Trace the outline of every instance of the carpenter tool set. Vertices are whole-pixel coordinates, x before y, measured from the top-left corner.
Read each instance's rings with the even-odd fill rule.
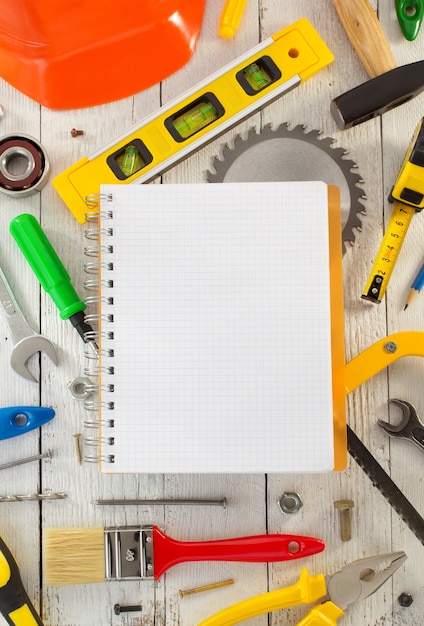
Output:
[[[336,147],[332,139],[298,121],[259,125],[224,145],[212,144],[222,135],[329,67],[335,56],[308,19],[304,18],[282,28],[91,154],[70,163],[50,180],[58,199],[80,224],[97,219],[98,202],[103,184],[130,185],[148,184],[210,143],[211,167],[204,174],[205,184],[293,181],[321,181],[340,190],[342,253],[361,236],[366,204],[365,182],[345,148]],[[98,105],[144,90],[177,71],[194,53],[205,3],[175,2],[128,4],[127,19],[113,25],[107,4],[95,30],[97,41],[92,41],[92,19],[86,18],[90,27],[60,29],[61,16],[53,12],[53,2],[42,2],[27,24],[9,8],[4,25],[0,15],[0,76],[41,105],[61,109]],[[279,564],[312,557],[326,550],[324,539],[307,534],[279,533],[182,541],[166,535],[155,523],[117,526],[42,528],[42,581],[47,587],[92,583],[123,581],[159,581],[172,567],[196,561],[214,561]],[[404,566],[407,556],[403,549],[388,553],[361,556],[358,560],[329,567],[329,574],[312,573],[302,564],[297,582],[247,598],[234,595],[236,600],[207,617],[197,626],[229,626],[270,612],[306,604],[314,604],[298,624],[336,624],[355,603],[371,596]],[[397,107],[424,92],[424,59],[398,67],[381,25],[368,0],[333,0],[334,8],[370,79],[328,101],[328,113],[343,132],[344,145],[349,145],[349,130]],[[26,211],[18,212],[10,222],[10,234],[64,320],[70,320],[88,349],[84,355],[90,364],[109,350],[100,315],[86,315],[86,307],[96,302],[97,294],[84,300],[75,291],[69,274],[38,220]],[[386,228],[358,303],[381,304],[413,220],[424,209],[424,116],[417,124],[387,201],[394,204]],[[0,194],[20,200],[41,192],[49,180],[51,165],[45,148],[31,135],[16,133],[0,136]],[[4,271],[0,268],[0,310],[11,341],[7,348],[12,370],[27,382],[39,384],[32,357],[44,353],[54,366],[60,366],[60,352],[49,338],[34,331],[21,310]],[[402,357],[424,357],[424,330],[401,330],[376,341],[343,365],[342,399]],[[424,545],[424,519],[353,430],[343,422],[342,437],[346,449],[418,541]],[[0,536],[0,614],[12,626],[54,625],[47,614],[36,610],[25,589],[13,554]],[[90,501],[105,516],[128,507],[201,507],[211,515],[232,505],[226,497],[151,498],[119,494]],[[51,406],[22,406],[0,407],[0,441],[42,428],[44,433],[57,413]],[[387,405],[403,414],[397,424],[380,419],[374,421],[387,439],[405,439],[424,451],[424,425],[411,401],[391,398]],[[419,38],[424,14],[424,0],[394,0],[394,8],[402,37],[411,42]],[[90,377],[94,370],[90,367],[67,385],[73,397],[92,411],[105,402],[106,390]],[[226,0],[217,33],[224,39],[232,39],[243,25],[246,0]],[[26,495],[0,495],[0,502],[17,510],[29,502],[65,501],[67,493],[36,487]],[[276,504],[287,521],[307,508],[296,491],[285,491]],[[153,55],[140,71],[140,56],[130,54],[140,35],[134,24],[144,24],[141,33],[156,55],[156,76]],[[0,471],[37,461],[40,469],[55,456],[50,450],[1,464]],[[83,444],[93,445],[113,421],[95,417],[82,425],[96,430]],[[231,578],[179,591],[179,598],[235,584]],[[341,540],[349,542],[352,501],[337,501],[333,505],[349,525]],[[60,32],[60,43],[51,46],[49,28],[39,29],[48,13]],[[110,606],[115,621],[126,613],[141,611],[141,605],[115,604]],[[85,252],[94,258],[101,233],[93,227]],[[88,290],[98,283],[98,264],[88,262]],[[412,286],[414,299],[423,285],[423,269]],[[116,41],[127,42],[126,55],[118,61]],[[85,131],[74,128],[68,134],[76,143],[85,137]],[[82,462],[81,433],[73,434],[78,456]],[[112,89],[105,89],[103,73],[110,69]],[[80,77],[62,88],[63,76],[76,77]],[[0,104],[0,124],[9,111]],[[175,47],[175,56],[162,52]],[[7,527],[1,527],[0,535],[7,536]],[[172,619],[165,626],[178,626]],[[75,624],[71,616],[63,622]],[[310,570],[317,571],[310,558]]]

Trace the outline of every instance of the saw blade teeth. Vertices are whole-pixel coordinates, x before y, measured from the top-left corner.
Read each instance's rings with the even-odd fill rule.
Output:
[[[362,187],[364,181],[359,173],[357,164],[349,157],[349,150],[336,145],[338,140],[324,135],[320,129],[310,128],[303,124],[290,125],[287,121],[277,125],[265,124],[263,128],[251,127],[242,135],[238,133],[232,141],[232,147],[227,144],[222,147],[222,159],[215,158],[213,165],[215,172],[208,172],[207,177],[208,182],[215,183],[223,182],[227,180],[243,182],[250,179],[246,166],[249,158],[260,158],[260,154],[265,154],[270,163],[275,162],[277,168],[282,153],[277,153],[275,159],[272,156],[272,149],[284,151],[281,141],[269,143],[270,148],[264,147],[265,152],[260,152],[260,144],[275,139],[279,140],[289,139],[310,144],[326,153],[334,164],[330,163],[327,178],[318,166],[319,179],[331,184],[339,185],[342,193],[342,217],[343,227],[342,240],[343,254],[345,250],[345,242],[352,242],[356,240],[355,232],[360,230],[362,223],[359,216],[366,214],[363,202],[368,199]],[[292,180],[277,172],[285,172],[285,169],[270,172],[267,167],[262,169],[253,164],[252,180]],[[304,149],[298,149],[298,156],[300,160],[298,167],[314,167],[314,157],[306,159]],[[293,144],[289,143],[287,159],[293,159]],[[242,157],[239,166],[234,164]],[[307,175],[302,180],[308,180]],[[306,155],[311,152],[307,149]],[[299,180],[296,176],[293,180]]]

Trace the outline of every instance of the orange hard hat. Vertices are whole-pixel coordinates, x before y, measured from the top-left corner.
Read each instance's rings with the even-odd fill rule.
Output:
[[[0,76],[14,87],[44,106],[54,109],[68,109],[98,105],[132,95],[159,82],[182,67],[191,57],[200,31],[206,0],[124,0],[120,5],[114,0],[15,0],[2,3],[0,14]]]

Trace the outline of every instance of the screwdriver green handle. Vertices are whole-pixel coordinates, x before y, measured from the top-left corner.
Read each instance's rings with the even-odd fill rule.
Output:
[[[15,240],[34,272],[43,288],[51,297],[59,310],[61,319],[67,320],[77,313],[83,311],[86,305],[79,297],[71,283],[70,277],[62,262],[39,224],[35,217],[29,214],[21,214],[12,220],[10,224],[10,231]]]

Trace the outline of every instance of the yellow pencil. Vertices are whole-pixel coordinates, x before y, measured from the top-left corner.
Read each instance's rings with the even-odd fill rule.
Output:
[[[223,10],[220,17],[218,32],[221,37],[228,39],[233,37],[240,23],[247,0],[226,0]]]

